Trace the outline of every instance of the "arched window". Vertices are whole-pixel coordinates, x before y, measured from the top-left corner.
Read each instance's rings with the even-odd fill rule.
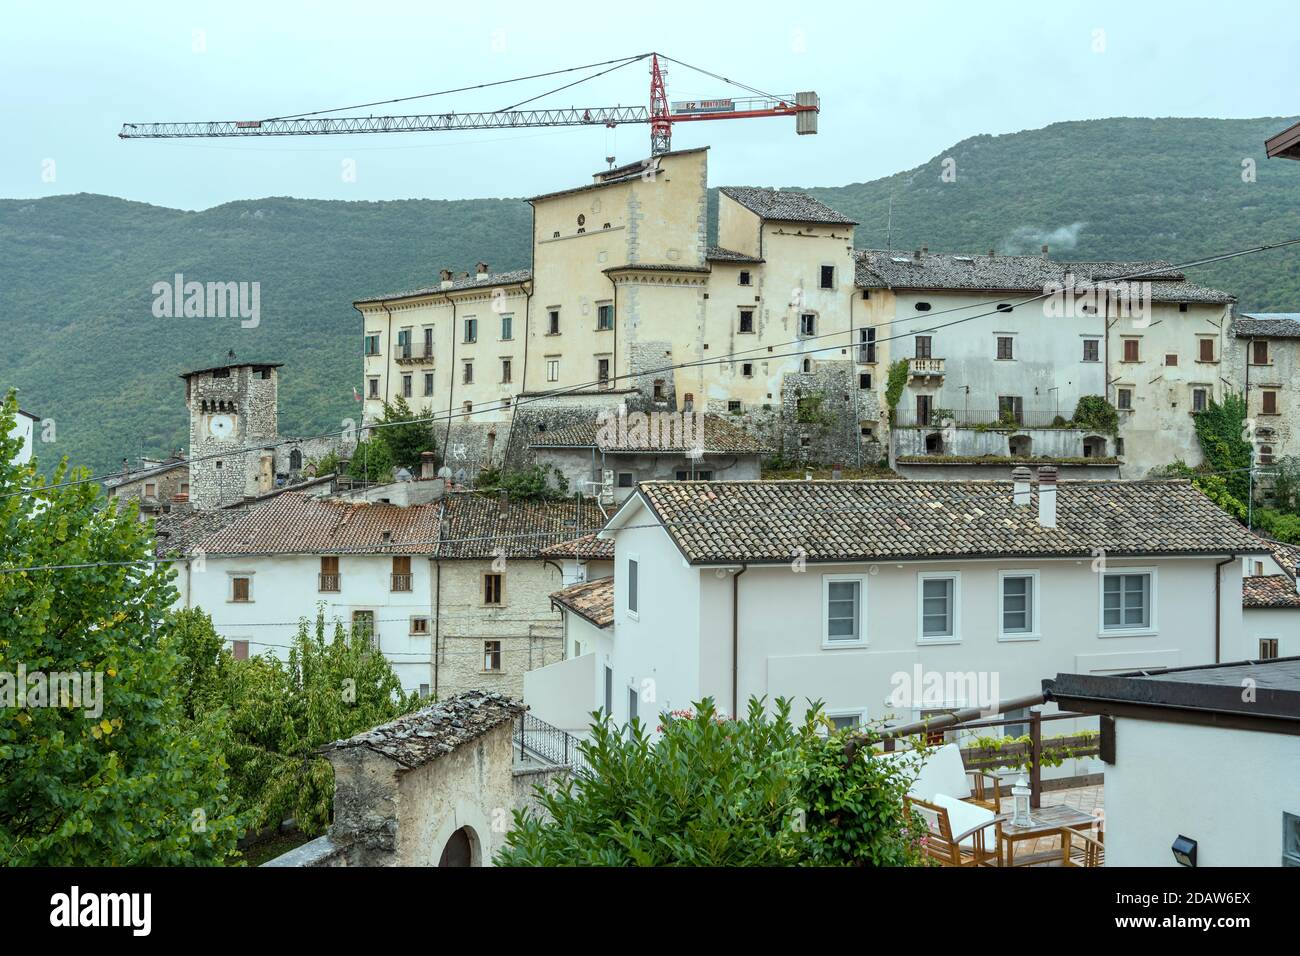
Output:
[[[934,432],[926,435],[925,442],[925,453],[928,455],[940,455],[944,454],[944,448],[942,434],[938,432]]]
[[[302,469],[302,456],[301,452],[297,447],[291,450],[289,457],[289,466],[291,471],[297,471]]]
[[[1100,436],[1089,436],[1084,439],[1083,446],[1083,457],[1088,458],[1102,458],[1106,456],[1106,439]]]
[[[476,860],[477,839],[470,827],[461,827],[452,834],[442,852],[438,867],[471,867],[479,864]]]

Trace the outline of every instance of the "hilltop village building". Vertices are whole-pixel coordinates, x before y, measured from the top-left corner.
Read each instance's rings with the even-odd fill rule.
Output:
[[[1063,262],[1040,256],[964,255],[854,249],[855,220],[800,192],[743,187],[719,189],[715,246],[708,243],[707,150],[694,148],[599,172],[585,185],[533,197],[532,268],[494,274],[485,262],[458,276],[445,269],[437,286],[356,300],[364,332],[365,417],[374,421],[398,395],[440,417],[448,466],[467,472],[488,464],[529,460],[539,425],[582,424],[608,408],[721,413],[787,460],[866,465],[888,458],[903,470],[943,467],[921,477],[988,477],[1015,462],[1049,461],[1087,475],[1138,477],[1173,460],[1200,461],[1191,415],[1228,388],[1223,360],[1234,297],[1196,284],[1165,262]],[[1103,395],[1119,412],[1118,426],[1073,421],[1078,400]],[[886,399],[890,364],[906,360],[906,386],[891,419]]]

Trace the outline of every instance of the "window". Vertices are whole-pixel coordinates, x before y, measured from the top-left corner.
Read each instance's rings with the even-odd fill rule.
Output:
[[[245,576],[234,576],[232,579],[232,601],[242,603],[251,602],[251,577]]]
[[[916,336],[914,340],[914,358],[932,358],[932,337],[927,335]]]
[[[1127,571],[1102,574],[1102,631],[1141,631],[1154,629],[1153,600],[1154,573],[1150,571]]]
[[[428,698],[430,695],[430,685],[426,683],[422,683],[419,687],[419,693],[421,698]]]
[[[500,672],[502,668],[501,641],[497,640],[484,642],[484,653],[483,670],[486,672]]]
[[[739,413],[742,409],[742,403],[738,400],[728,400],[728,412]]]
[[[652,395],[653,399],[661,401],[665,399],[665,382],[661,379],[656,379],[653,383]]]
[[[617,486],[621,488],[630,488],[635,486],[635,476],[633,472],[619,472],[617,476]]]
[[[392,561],[391,591],[398,592],[412,592],[411,556],[393,556]]]
[[[1083,356],[1082,360],[1085,362],[1095,362],[1099,361],[1099,341],[1095,339],[1085,339],[1083,342]]]
[[[432,327],[425,327],[423,330],[423,357],[428,358],[432,357],[433,353],[433,335],[434,331]]]
[[[501,359],[501,383],[507,384],[512,381],[512,359]]]
[[[822,289],[833,289],[835,285],[835,267],[823,265],[820,269],[819,287]]]
[[[231,640],[232,655],[234,660],[248,660],[249,640]]]
[[[738,284],[742,286],[751,286],[751,274],[749,270],[740,270],[739,273]]]
[[[1117,388],[1117,408],[1120,410],[1132,410],[1132,402],[1133,392],[1131,388]]]
[[[872,375],[868,372],[859,373],[858,380],[859,388],[863,390],[870,390],[872,387]]]
[[[1165,356],[1165,363],[1166,367],[1176,367],[1178,364],[1178,357],[1176,353],[1167,353]]]
[[[1262,405],[1261,410],[1262,414],[1270,415],[1277,414],[1277,390],[1265,390],[1261,392]]]
[[[368,397],[372,399],[377,399],[379,396],[379,378],[373,377],[368,379]]]
[[[473,317],[468,317],[464,319],[464,343],[469,344],[477,341],[477,319]]]
[[[412,397],[412,375],[408,373],[409,374],[403,374],[402,379],[401,392],[402,396],[407,398]]]
[[[861,727],[863,714],[859,711],[846,711],[844,712],[827,712],[826,716],[835,732]]]
[[[1005,571],[999,573],[1000,585],[1000,638],[1011,639],[1028,639],[1038,636],[1037,609],[1037,593],[1038,577],[1036,572],[1022,571]]]
[[[1259,640],[1259,650],[1258,659],[1263,660],[1267,660],[1276,659],[1279,655],[1279,640],[1276,638],[1265,638]]]
[[[547,334],[552,335],[556,335],[560,334],[560,310],[556,308],[548,310],[548,330]]]
[[[1010,336],[997,336],[997,360],[1013,360],[1013,338]]]
[[[464,414],[469,414],[473,412],[473,403],[470,401],[465,401],[462,406]]]
[[[752,309],[742,309],[739,314],[739,333],[751,333],[754,331],[753,324],[753,316],[754,314]]]
[[[1128,338],[1123,340],[1123,362],[1138,362],[1140,354],[1140,340],[1133,338]]]
[[[916,302],[914,307],[916,311],[926,312],[931,310],[932,307],[930,303],[926,301]]]
[[[1006,736],[1016,738],[1025,737],[1029,732],[1029,727],[1027,723],[1013,723],[1002,725],[1002,733]],[[1030,712],[1029,708],[1019,708],[1004,713],[1003,717],[1008,720],[1017,719],[1027,719]]]
[[[423,393],[426,397],[434,395],[434,377],[433,373],[424,373],[423,378]]]
[[[712,470],[703,470],[677,469],[675,472],[675,477],[677,481],[712,481],[714,474]]]
[[[611,330],[614,326],[613,304],[604,303],[597,306],[597,330]]]
[[[339,556],[321,556],[318,588],[319,592],[339,592],[341,581],[339,570]]]
[[[501,317],[501,340],[506,341],[513,339],[513,315],[504,313]]]
[[[628,690],[628,715],[629,733],[630,735],[632,722],[638,720],[638,695],[635,688],[631,687]]]
[[[599,384],[603,387],[607,387],[610,382],[610,360],[606,358],[601,358],[597,360],[597,379]]]
[[[605,665],[604,672],[604,711],[607,716],[612,715],[612,706],[614,679],[613,671],[611,667]]]
[[[946,573],[922,573],[918,575],[920,587],[920,641],[959,641],[957,605],[958,595],[957,589],[958,577],[956,572]]]
[[[410,618],[410,635],[427,635],[429,632],[429,618],[421,616],[414,616]]]
[[[1215,343],[1212,338],[1201,338],[1199,341],[1199,360],[1203,362],[1214,362],[1215,358],[1214,347]]]
[[[559,378],[559,359],[548,359],[546,362],[546,380],[549,382],[557,382]]]
[[[1254,341],[1252,344],[1252,363],[1256,365],[1265,365],[1269,364],[1269,350],[1267,341]]]
[[[144,488],[144,493],[146,497],[157,497],[157,484],[153,482],[146,482]]]
[[[1208,389],[1201,387],[1194,387],[1192,390],[1192,412],[1199,412],[1203,411],[1207,408],[1208,400]]]
[[[397,349],[398,355],[402,358],[411,358],[411,330],[407,328],[399,331],[397,339]]]
[[[484,605],[499,606],[503,604],[503,573],[486,573],[483,577],[483,601]]]
[[[753,377],[753,363],[742,363],[741,369],[743,377]]]
[[[376,356],[380,354],[380,347],[379,343],[380,339],[379,333],[367,333],[364,337],[364,355],[369,356]]]
[[[357,610],[352,613],[352,633],[354,640],[364,640],[373,648],[377,648],[378,644],[375,629],[375,612],[371,610]]]
[[[822,575],[824,614],[823,647],[866,644],[864,621],[864,592],[865,580],[862,576],[832,575]]]
[[[630,557],[627,563],[628,575],[627,609],[634,617],[638,612],[638,560]]]
[[[214,370],[212,373],[212,379],[226,378],[230,377],[230,368],[220,368]]]
[[[1259,446],[1258,459],[1258,463],[1262,465],[1270,465],[1274,464],[1273,446],[1265,444]]]
[[[1013,421],[1019,424],[1023,424],[1023,398],[1019,396],[998,396],[999,419],[1003,421]]]
[[[816,316],[811,313],[804,313],[800,315],[799,335],[810,336],[815,335],[816,329]]]
[[[463,363],[463,384],[472,384],[474,380],[473,373],[473,366],[472,362],[467,361]]]
[[[858,363],[874,363],[876,359],[876,330],[872,328],[861,328],[858,334],[859,339],[858,358]]]

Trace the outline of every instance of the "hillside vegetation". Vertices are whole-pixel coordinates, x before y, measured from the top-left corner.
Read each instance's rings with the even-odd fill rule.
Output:
[[[351,390],[361,385],[360,322],[350,303],[357,297],[435,284],[440,267],[469,272],[481,257],[496,271],[529,265],[529,207],[520,200],[349,202],[266,197],[191,213],[84,193],[33,200],[0,200],[0,312],[5,330],[0,355],[0,387],[18,386],[23,407],[56,421],[58,443],[37,449],[47,466],[61,453],[101,471],[119,467],[122,457],[161,454],[187,443],[187,421],[179,372],[218,362],[232,349],[240,359],[282,361],[281,431],[286,434],[326,433],[359,411]],[[1292,121],[1282,119],[1119,119],[1055,124],[1044,129],[964,140],[918,168],[876,181],[808,191],[859,220],[858,245],[885,247],[892,196],[892,247],[928,246],[934,251],[1035,252],[1045,241],[1059,258],[1184,260],[1300,234],[1300,163],[1264,159],[1262,140]],[[241,328],[238,319],[154,318],[152,285],[180,273],[188,280],[261,282],[261,316],[258,328]],[[1300,252],[1284,251],[1237,259],[1194,271],[1193,278],[1237,293],[1244,309],[1300,310]],[[1257,161],[1257,182],[1241,181],[1244,158]],[[955,160],[956,181],[941,181],[945,158]],[[888,148],[868,139],[863,148]]]

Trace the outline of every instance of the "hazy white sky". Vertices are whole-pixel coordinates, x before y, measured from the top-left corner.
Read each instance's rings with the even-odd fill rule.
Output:
[[[648,153],[648,128],[556,129],[233,140],[123,141],[115,136],[123,122],[260,118],[480,83],[655,50],[775,93],[812,89],[822,95],[821,134],[797,138],[788,119],[685,124],[675,132],[675,147],[709,144],[711,183],[834,185],[877,178],[926,161],[965,136],[1036,128],[1056,121],[1117,116],[1285,117],[1300,113],[1300,5],[1293,0],[1254,0],[1248,3],[985,0],[981,2],[749,3],[656,2],[315,2],[226,0],[215,3],[6,1],[0,21],[0,71],[5,147],[0,153],[0,197],[25,197],[89,191],[190,209],[270,195],[339,199],[456,198],[529,195],[582,182],[610,153],[627,162]],[[649,98],[646,66],[637,63],[538,105],[645,104]],[[402,112],[497,109],[566,81],[562,78],[373,110]],[[668,77],[670,99],[734,93],[720,83],[673,66]],[[343,160],[355,160],[355,182],[344,181]]]

